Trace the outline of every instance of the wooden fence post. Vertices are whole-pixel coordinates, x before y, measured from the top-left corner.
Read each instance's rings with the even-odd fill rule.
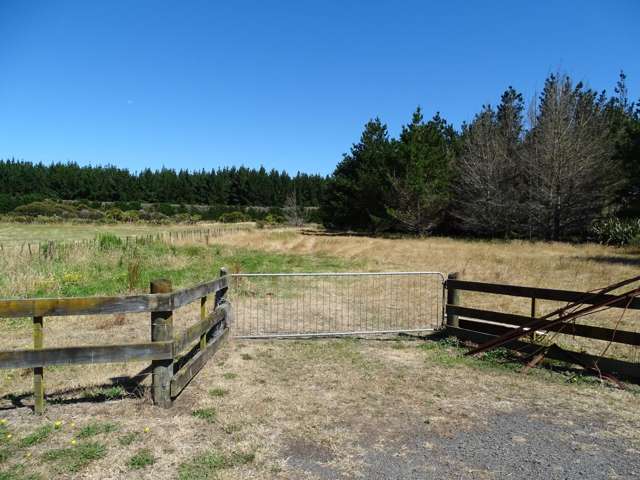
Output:
[[[460,295],[458,289],[452,288],[447,284],[447,304],[452,305],[460,305]],[[458,315],[449,313],[447,308],[446,322],[448,326],[459,328],[459,319]],[[458,272],[448,274],[447,280],[456,280],[460,277]]]
[[[43,414],[45,406],[44,399],[44,391],[43,368],[44,367],[40,366],[33,369],[34,379],[33,377],[34,399],[34,412],[37,414]],[[34,349],[38,350],[43,348],[43,317],[37,316],[33,318],[33,337]]]
[[[221,302],[224,296],[225,292],[226,291],[218,290],[215,295],[215,307],[217,307]],[[228,272],[226,268],[222,267],[219,272],[219,276],[222,277],[226,276]]]
[[[206,309],[207,302],[207,296],[203,296],[200,301],[200,320],[204,321],[207,315],[207,307]],[[202,351],[206,348],[207,344],[207,332],[204,332],[200,338],[200,350]]]
[[[154,404],[166,408],[171,407],[172,403],[170,391],[171,381],[173,374],[173,359],[167,360],[156,360],[152,362],[152,391]],[[173,311],[155,311],[151,313],[151,339],[153,342],[160,341],[173,341]],[[170,293],[172,290],[172,285],[170,280],[161,279],[150,282],[150,291],[152,294],[163,293]]]

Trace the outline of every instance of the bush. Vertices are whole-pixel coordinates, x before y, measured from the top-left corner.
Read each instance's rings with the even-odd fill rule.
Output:
[[[43,200],[34,202],[24,205],[19,206],[14,209],[14,213],[20,216],[38,217],[39,216],[52,217],[56,216],[64,218],[71,218],[77,216],[77,209],[71,205],[57,203],[51,200]]]
[[[121,210],[117,208],[111,208],[106,211],[105,215],[106,219],[114,221],[122,221],[124,212]]]
[[[597,240],[602,244],[619,246],[632,245],[640,245],[640,218],[632,219],[622,219],[615,217],[608,218],[594,223],[592,230]]]
[[[219,221],[225,223],[234,223],[245,222],[252,221],[250,217],[244,213],[239,211],[232,211],[234,212],[225,213],[219,216]]]

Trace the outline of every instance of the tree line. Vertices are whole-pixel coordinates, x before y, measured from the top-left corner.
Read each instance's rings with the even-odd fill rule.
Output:
[[[139,201],[155,203],[283,207],[290,196],[294,195],[300,206],[318,206],[326,177],[312,174],[297,173],[294,177],[283,171],[237,167],[206,171],[173,170],[165,168],[158,170],[146,169],[138,173],[111,166],[81,166],[75,163],[56,163],[50,164],[34,163],[12,160],[0,160],[0,213],[11,211],[19,206],[47,198],[67,200],[78,200],[112,202],[126,202]]]
[[[493,238],[580,239],[588,236],[595,221],[609,216],[640,217],[640,102],[630,101],[624,76],[622,72],[613,93],[598,92],[564,74],[551,74],[546,80],[542,91],[526,110],[523,95],[511,87],[507,88],[497,106],[484,105],[471,121],[457,131],[439,114],[426,121],[419,107],[397,138],[390,138],[386,125],[378,118],[367,122],[360,139],[343,158],[328,181],[322,199],[321,212],[325,225],[331,228],[374,231],[399,231],[419,233],[453,233]]]

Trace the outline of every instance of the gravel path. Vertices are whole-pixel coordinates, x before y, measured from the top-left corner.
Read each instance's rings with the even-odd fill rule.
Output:
[[[383,450],[361,445],[368,452],[362,459],[365,468],[360,472],[365,479],[540,479],[595,479],[640,478],[640,451],[618,439],[603,438],[602,433],[607,429],[604,421],[586,422],[582,420],[574,420],[561,424],[533,417],[523,410],[490,417],[488,427],[458,433],[450,438],[441,437],[413,427],[405,430],[407,434],[388,443]],[[349,478],[332,469],[317,456],[289,455],[289,465],[304,471],[315,478]]]

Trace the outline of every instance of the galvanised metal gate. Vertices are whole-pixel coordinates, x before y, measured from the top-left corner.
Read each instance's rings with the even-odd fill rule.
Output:
[[[234,309],[234,321],[231,328],[232,335],[242,338],[250,338],[374,334],[429,331],[441,327],[443,320],[444,298],[444,274],[437,272],[374,272],[368,273],[342,272],[338,273],[277,273],[231,274],[228,294]]]

